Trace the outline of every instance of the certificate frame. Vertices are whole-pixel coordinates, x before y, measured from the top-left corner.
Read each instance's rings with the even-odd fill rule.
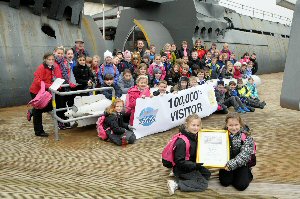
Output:
[[[229,161],[230,157],[229,131],[225,130],[214,130],[204,129],[198,132],[198,142],[197,147],[196,162],[199,163],[204,163],[203,166],[210,168],[225,168],[226,163]],[[221,155],[221,156],[218,161],[213,161],[211,157],[206,157],[206,155],[210,155],[218,153]],[[212,151],[211,152],[210,154],[203,154],[203,153],[208,151]],[[215,136],[216,140],[212,140],[213,136]]]

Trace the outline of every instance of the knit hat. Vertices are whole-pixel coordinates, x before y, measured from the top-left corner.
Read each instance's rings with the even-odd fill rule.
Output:
[[[237,84],[243,84],[243,80],[241,79],[237,79]]]
[[[113,58],[112,53],[110,51],[106,50],[104,54],[104,60],[108,57],[109,57]]]
[[[247,62],[243,62],[242,65],[247,65]]]
[[[157,74],[158,73],[162,74],[162,70],[160,68],[156,68],[153,70],[153,74]]]
[[[239,62],[237,62],[233,65],[236,66],[242,67],[241,66],[243,65]]]
[[[124,53],[124,58],[127,59],[125,58],[131,59],[131,52],[128,50],[127,49]]]
[[[84,43],[84,41],[83,40],[78,38],[78,39],[75,40],[75,43],[82,42],[80,43]]]

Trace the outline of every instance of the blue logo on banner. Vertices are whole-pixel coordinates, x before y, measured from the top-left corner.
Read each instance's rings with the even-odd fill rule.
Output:
[[[150,107],[146,107],[148,108],[143,109],[140,114],[138,118],[140,123],[138,123],[144,126],[149,126],[155,122],[157,111],[158,113],[158,109],[154,110],[154,109]]]

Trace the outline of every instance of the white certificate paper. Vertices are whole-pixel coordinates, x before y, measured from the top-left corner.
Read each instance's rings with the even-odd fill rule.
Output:
[[[204,163],[203,167],[204,166],[214,168],[224,168],[229,159],[229,141],[228,132],[223,130],[204,130],[198,133],[197,159],[197,162],[202,163]]]
[[[56,78],[55,80],[50,87],[51,90],[58,90],[59,87],[63,84],[65,80],[60,78]]]

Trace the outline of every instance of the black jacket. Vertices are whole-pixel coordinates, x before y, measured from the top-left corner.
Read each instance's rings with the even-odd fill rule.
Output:
[[[113,84],[110,86],[109,86],[104,83],[102,87],[113,87],[115,90],[115,96],[116,98],[120,98],[122,96],[122,92],[118,85],[114,84]],[[106,98],[110,100],[112,100],[112,90],[106,90],[99,92],[104,95],[105,95]]]
[[[180,132],[188,138],[190,142],[190,158],[189,160],[185,160],[186,152],[186,144],[184,140],[182,139],[178,139],[175,144],[174,157],[175,166],[174,168],[174,172],[176,176],[184,173],[188,173],[193,171],[196,170],[196,161],[197,141],[197,136],[198,135],[187,132],[184,128],[180,129]]]
[[[188,63],[188,64],[193,71],[197,69],[205,69],[204,68],[204,66],[202,61],[198,58],[196,60],[190,59]],[[195,67],[196,64],[198,67],[198,68]]]
[[[179,80],[181,76],[179,72],[175,73],[172,69],[169,71],[168,71],[166,79],[168,84],[168,85],[175,86],[177,83],[178,85]]]
[[[113,132],[113,133],[117,135],[121,135],[125,133],[126,130],[128,130],[128,123],[125,123],[124,120],[124,114],[122,113],[113,113],[111,114],[105,113],[104,128],[110,128]]]
[[[256,60],[257,59],[253,59],[251,58],[249,59],[253,62],[252,75],[254,75],[258,70],[258,64]]]
[[[182,48],[178,50],[178,54],[180,58],[183,58],[184,54],[184,49]],[[189,58],[191,54],[191,51],[188,49],[187,50],[187,54]]]
[[[93,81],[94,80],[94,76],[91,70],[86,66],[82,66],[78,64],[76,67],[75,66],[73,72],[77,83],[82,85],[78,85],[76,88],[79,90],[83,90],[87,88],[87,84],[89,80]]]

